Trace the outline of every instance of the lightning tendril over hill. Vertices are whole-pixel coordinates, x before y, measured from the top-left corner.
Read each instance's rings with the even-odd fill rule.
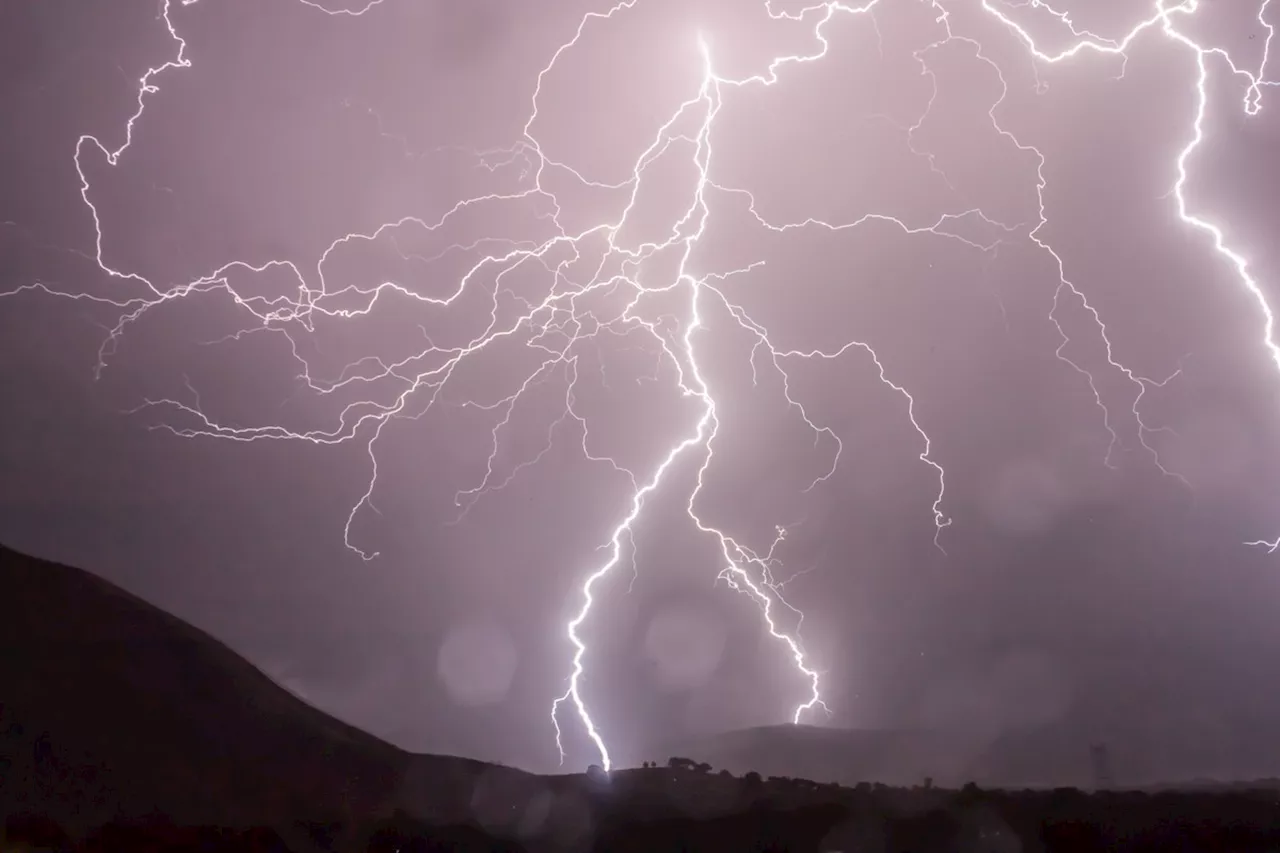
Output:
[[[184,398],[152,397],[136,408],[169,413],[162,427],[182,436],[240,441],[289,440],[328,445],[357,443],[367,450],[369,477],[344,522],[344,543],[367,561],[378,555],[354,537],[351,525],[373,502],[379,479],[379,439],[392,420],[425,417],[438,407],[462,405],[493,417],[487,458],[478,464],[474,481],[456,492],[457,524],[475,504],[539,462],[565,430],[574,430],[584,457],[630,489],[627,504],[612,529],[599,531],[604,554],[583,573],[578,608],[565,627],[572,652],[565,690],[551,690],[550,720],[563,762],[562,720],[574,714],[607,770],[613,762],[604,732],[590,712],[583,691],[588,677],[590,621],[601,607],[599,584],[634,552],[635,529],[650,503],[688,479],[682,503],[690,524],[719,549],[718,579],[759,606],[764,626],[806,685],[791,714],[797,723],[825,709],[819,669],[806,653],[800,632],[804,617],[782,594],[788,579],[775,578],[788,528],[780,524],[766,539],[710,521],[701,501],[727,417],[705,359],[716,338],[710,316],[751,340],[750,371],[755,382],[765,373],[780,383],[783,404],[812,434],[826,461],[807,489],[818,489],[836,473],[845,444],[835,430],[811,414],[791,380],[808,363],[865,359],[900,403],[902,423],[918,436],[918,458],[937,480],[928,514],[934,546],[944,548],[946,473],[915,399],[868,342],[854,339],[830,348],[782,345],[734,294],[735,282],[756,274],[764,260],[728,269],[702,269],[694,252],[722,211],[746,212],[769,235],[851,231],[870,225],[896,229],[908,237],[952,241],[963,251],[990,256],[1003,244],[1028,242],[1051,261],[1057,276],[1050,318],[1058,333],[1055,355],[1089,387],[1110,440],[1104,461],[1110,467],[1122,436],[1094,372],[1066,354],[1070,339],[1058,311],[1072,304],[1090,316],[1106,352],[1106,367],[1129,381],[1137,392],[1129,412],[1140,444],[1158,470],[1180,480],[1147,441],[1153,431],[1140,412],[1144,394],[1178,376],[1145,377],[1118,359],[1105,319],[1069,275],[1070,263],[1043,236],[1047,222],[1045,156],[1000,123],[1009,84],[987,41],[995,31],[1018,45],[1034,68],[1107,55],[1127,67],[1130,47],[1143,38],[1164,38],[1182,48],[1195,70],[1194,108],[1185,121],[1186,138],[1170,145],[1168,169],[1176,215],[1231,268],[1262,314],[1258,340],[1280,370],[1272,310],[1248,263],[1209,214],[1193,210],[1185,197],[1195,154],[1203,142],[1213,74],[1224,73],[1243,81],[1245,114],[1261,111],[1274,27],[1266,20],[1271,0],[1257,1],[1257,22],[1266,35],[1257,68],[1247,68],[1222,48],[1205,46],[1185,32],[1203,0],[1157,0],[1130,30],[1107,37],[1078,27],[1068,13],[1037,0],[872,0],[819,3],[785,12],[764,0],[769,20],[805,28],[808,46],[799,53],[776,56],[755,75],[733,77],[719,71],[717,33],[672,31],[670,51],[697,51],[699,74],[688,81],[687,98],[655,130],[624,181],[602,183],[545,153],[537,132],[545,92],[562,59],[644,4],[630,0],[585,15],[530,83],[530,102],[517,142],[509,148],[472,153],[491,174],[508,167],[520,173],[509,192],[463,198],[435,219],[403,217],[369,231],[338,235],[309,268],[284,259],[230,260],[196,279],[168,287],[110,263],[104,224],[86,168],[97,161],[116,167],[146,127],[147,111],[163,109],[162,80],[194,65],[181,29],[181,8],[198,0],[164,0],[160,16],[175,49],[171,56],[140,76],[135,108],[115,130],[78,138],[73,160],[85,209],[94,226],[93,260],[120,293],[70,291],[37,281],[4,295],[35,291],[110,307],[116,316],[99,349],[98,374],[106,368],[122,336],[152,310],[200,294],[220,294],[249,321],[227,341],[265,332],[285,339],[309,391],[347,402],[327,429],[296,430],[275,422],[235,426],[206,411],[190,384]],[[910,150],[946,181],[932,154],[916,148],[916,136],[939,94],[930,54],[954,44],[990,68],[1001,85],[986,114],[996,134],[1034,160],[1038,216],[1031,222],[1006,222],[966,204],[918,222],[876,212],[846,221],[775,221],[762,212],[750,188],[733,185],[716,172],[717,119],[724,105],[789,83],[789,72],[841,50],[828,33],[832,22],[849,16],[877,29],[876,12],[897,3],[929,9],[933,40],[912,56],[933,83],[933,96],[906,136]],[[654,380],[670,382],[695,411],[651,469],[622,463],[602,445],[577,400],[580,378],[593,364],[588,352],[603,341],[644,345],[655,354]],[[330,286],[331,255],[343,248],[413,233],[444,233],[459,217],[500,207],[531,210],[543,234],[519,240],[499,236],[452,244],[421,262],[468,254],[481,256],[440,295],[425,295],[400,282]],[[437,345],[425,329],[421,346],[400,359],[362,356],[333,378],[320,378],[298,341],[321,321],[358,319],[388,301],[436,315],[480,297],[487,305],[487,322],[465,341]],[[657,162],[681,156],[691,168],[677,214],[660,241],[642,241],[629,237],[641,195]],[[564,385],[563,409],[533,454],[504,471],[499,458],[518,406],[536,389],[554,381]],[[493,398],[464,394],[461,404],[446,396],[479,356],[515,344],[536,357],[512,392]],[[572,228],[557,181],[626,198],[615,216]],[[254,295],[231,277],[286,274],[296,285],[296,295]],[[1043,49],[1021,21],[1029,9],[1046,18],[1070,44],[1058,50]],[[386,0],[337,11],[312,0],[297,0],[316,14],[350,17],[379,14]],[[551,283],[529,294],[514,283],[532,275]],[[1280,540],[1247,543],[1280,549]]]

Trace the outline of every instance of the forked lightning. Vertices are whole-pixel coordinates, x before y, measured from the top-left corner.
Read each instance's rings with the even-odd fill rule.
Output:
[[[990,252],[1003,242],[1030,241],[1051,258],[1058,274],[1051,318],[1060,336],[1055,354],[1089,384],[1111,440],[1105,464],[1121,439],[1093,372],[1063,354],[1070,340],[1056,312],[1072,299],[1092,317],[1106,350],[1108,366],[1137,386],[1132,413],[1140,442],[1155,465],[1174,478],[1153,449],[1139,408],[1145,392],[1172,379],[1140,376],[1117,359],[1103,318],[1066,272],[1069,265],[1041,235],[1047,220],[1043,154],[1002,126],[997,115],[1009,90],[1005,75],[976,36],[964,34],[952,14],[986,15],[995,20],[1038,64],[1051,65],[1091,54],[1120,56],[1142,37],[1166,38],[1182,47],[1197,70],[1195,109],[1186,124],[1187,138],[1168,165],[1178,217],[1226,261],[1256,301],[1263,320],[1259,337],[1280,370],[1272,310],[1248,263],[1209,216],[1191,210],[1186,198],[1192,158],[1202,142],[1213,73],[1237,75],[1244,85],[1243,109],[1251,116],[1262,109],[1273,32],[1267,17],[1270,0],[1257,1],[1257,22],[1265,36],[1257,68],[1247,68],[1223,49],[1200,45],[1183,28],[1205,4],[1198,0],[1158,0],[1131,30],[1111,39],[1077,27],[1068,13],[1036,0],[866,0],[860,4],[826,3],[784,12],[766,0],[768,17],[812,27],[811,50],[777,57],[757,75],[735,80],[717,73],[715,32],[697,36],[702,76],[689,84],[690,95],[656,132],[622,184],[600,184],[546,155],[534,131],[545,82],[561,58],[610,24],[621,24],[642,0],[627,0],[585,15],[532,82],[531,106],[519,141],[509,149],[479,153],[488,168],[522,167],[512,192],[464,199],[433,221],[409,217],[335,239],[310,270],[283,259],[258,264],[236,259],[180,286],[161,287],[136,272],[114,268],[105,260],[103,224],[85,168],[92,158],[116,166],[144,127],[144,113],[157,102],[161,76],[193,65],[169,0],[164,0],[160,16],[176,48],[171,59],[147,70],[139,81],[136,105],[111,144],[89,134],[77,141],[73,157],[83,201],[95,229],[94,259],[104,274],[143,293],[123,299],[28,282],[5,296],[30,290],[114,307],[117,316],[100,349],[97,370],[102,372],[126,328],[160,305],[199,293],[221,292],[249,317],[250,325],[234,337],[263,332],[285,336],[308,387],[321,396],[368,387],[371,397],[344,406],[331,429],[299,432],[271,422],[249,427],[228,426],[202,410],[199,397],[147,399],[140,408],[167,409],[185,420],[164,427],[180,435],[247,441],[278,439],[330,444],[362,441],[370,459],[370,478],[346,520],[344,541],[367,560],[377,555],[352,542],[351,523],[371,502],[378,480],[377,440],[393,417],[422,417],[436,407],[461,365],[492,346],[518,341],[537,356],[537,364],[513,393],[495,400],[470,397],[470,405],[495,413],[490,452],[474,485],[456,493],[460,517],[482,496],[503,487],[547,452],[564,423],[576,424],[584,455],[626,481],[631,490],[627,510],[607,537],[607,555],[582,581],[580,607],[566,626],[573,653],[566,691],[552,703],[551,718],[562,763],[561,710],[570,707],[608,770],[613,760],[582,693],[589,649],[583,632],[597,602],[597,585],[623,560],[641,513],[681,463],[696,475],[685,499],[690,522],[720,548],[720,578],[758,604],[766,629],[792,661],[809,688],[792,713],[794,723],[824,709],[818,669],[807,658],[798,632],[804,617],[781,595],[785,581],[773,577],[786,530],[780,526],[766,548],[747,545],[749,533],[732,533],[703,519],[698,504],[716,449],[722,411],[702,364],[713,335],[703,322],[711,309],[732,319],[755,340],[750,367],[756,377],[757,359],[781,378],[785,404],[831,449],[829,466],[809,487],[816,488],[836,473],[844,445],[832,429],[814,420],[792,392],[790,371],[805,361],[869,357],[883,383],[901,397],[904,420],[919,436],[919,458],[937,474],[937,492],[930,509],[935,546],[951,521],[943,509],[946,479],[910,392],[891,378],[874,349],[860,340],[829,350],[775,347],[767,328],[732,297],[731,278],[749,275],[764,263],[710,273],[693,270],[690,258],[720,204],[745,204],[761,227],[782,233],[803,229],[852,230],[871,222],[954,241],[967,251]],[[929,51],[947,43],[963,43],[998,75],[1003,90],[988,112],[994,131],[1037,158],[1038,221],[1003,223],[976,208],[942,211],[930,221],[909,222],[887,215],[868,215],[849,222],[773,222],[760,214],[751,190],[717,181],[712,139],[724,103],[786,82],[789,67],[823,60],[834,49],[827,26],[841,16],[859,16],[874,28],[876,11],[895,3],[928,5],[937,36],[913,57],[930,77]],[[574,404],[584,346],[606,335],[646,340],[683,396],[696,401],[700,412],[651,471],[633,472],[595,445],[588,420]],[[499,238],[446,248],[484,253],[445,296],[427,297],[391,280],[370,287],[330,286],[325,273],[330,254],[344,246],[409,231],[437,232],[463,211],[487,205],[549,204],[552,235],[522,242]],[[447,311],[487,280],[493,286],[491,323],[463,345],[444,347],[427,340],[420,351],[392,363],[371,355],[350,365],[333,381],[316,378],[296,339],[321,317],[342,319],[370,313],[381,300],[399,300],[427,311]],[[696,167],[680,214],[663,241],[625,246],[619,236],[630,221],[651,165],[675,151]],[[566,384],[563,416],[553,424],[541,451],[500,476],[495,463],[515,408],[531,389],[559,375]],[[580,187],[624,191],[629,199],[616,218],[577,232],[565,228],[561,200],[547,184],[551,173],[572,177]],[[253,296],[234,289],[228,276],[270,271],[285,271],[298,282],[297,298]],[[1044,12],[1072,42],[1059,52],[1044,51],[1021,22],[1028,7]],[[559,284],[531,300],[503,287],[505,278],[539,267]],[[604,241],[603,257],[590,274],[570,280],[566,257],[579,262],[594,241]],[[674,253],[679,258],[674,274],[657,283],[639,274],[649,261]],[[599,318],[587,298],[611,293],[629,294],[623,311]],[[650,317],[641,303],[661,293],[683,305],[679,316]],[[355,17],[377,13],[386,0],[337,11],[313,0],[298,0],[318,13]],[[998,238],[979,243],[954,226],[966,219],[981,221]],[[913,137],[933,106],[933,98],[908,135],[912,150],[937,171],[932,155],[916,151]],[[524,306],[515,318],[502,319],[498,300],[514,298]],[[673,50],[694,36],[672,32]],[[1277,550],[1280,539],[1247,543]],[[396,391],[379,398],[372,389],[389,387]]]

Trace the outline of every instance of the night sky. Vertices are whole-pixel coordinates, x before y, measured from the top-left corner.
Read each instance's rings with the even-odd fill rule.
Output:
[[[44,1],[0,8],[0,293],[0,541],[96,572],[215,635],[318,706],[409,749],[470,755],[545,771],[558,764],[550,704],[567,689],[573,651],[564,626],[583,607],[582,581],[620,551],[578,633],[588,645],[580,691],[616,762],[639,761],[653,740],[788,721],[810,686],[749,595],[730,589],[719,539],[689,517],[695,516],[751,553],[775,562],[737,564],[775,603],[778,631],[799,637],[828,707],[803,722],[856,727],[1096,723],[1192,739],[1228,729],[1277,734],[1280,556],[1243,543],[1280,536],[1280,383],[1258,302],[1209,234],[1179,219],[1177,158],[1196,134],[1197,53],[1152,25],[1118,55],[1086,50],[1059,63],[1036,61],[1002,14],[1053,54],[1087,31],[1115,40],[1156,14],[1154,0],[1062,2],[1067,21],[1030,2],[882,0],[869,12],[723,0],[640,0],[627,8],[583,0],[393,0],[340,15],[340,0],[203,0],[166,11],[191,64],[160,72],[119,158],[104,155],[125,145],[143,73],[179,56],[158,0]],[[1217,224],[1269,300],[1280,300],[1280,125],[1264,85],[1257,115],[1245,106],[1270,40],[1267,0],[1206,0],[1168,24],[1208,49],[1204,141],[1186,160],[1188,212]],[[599,760],[570,704],[559,713],[569,767]],[[623,533],[634,495],[680,443],[687,442]]]

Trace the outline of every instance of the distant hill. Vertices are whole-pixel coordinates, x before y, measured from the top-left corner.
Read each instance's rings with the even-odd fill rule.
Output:
[[[535,796],[539,784],[531,775],[462,758],[414,756],[331,717],[300,700],[216,639],[91,574],[0,547],[0,817],[27,809],[53,816],[69,828],[95,826],[116,815],[137,816],[157,811],[182,824],[277,825],[283,820],[370,819],[401,807],[417,817],[435,821],[466,821],[486,799]]]
[[[1123,787],[1183,787],[1167,780],[1204,778],[1253,779],[1274,776],[1280,767],[1280,743],[1261,732],[1231,732],[1232,739],[1211,743],[1207,739],[1179,741],[1136,732],[1125,738],[1109,737],[1105,729],[1076,722],[990,733],[967,731],[856,730],[784,724],[656,744],[645,752],[661,763],[674,754],[738,773],[754,770],[765,776],[786,776],[850,785],[863,781],[895,785],[917,785],[930,776],[936,785],[959,787],[971,781],[987,787],[1032,788],[1071,786],[1087,789],[1093,786],[1090,743],[1108,741],[1116,783]]]
[[[795,777],[852,786],[862,781],[907,786],[919,784],[928,776],[941,786],[971,775],[975,762],[988,744],[943,736],[923,731],[857,730],[785,724],[741,730],[658,745],[649,750],[663,761],[672,754],[686,757],[740,774],[753,770],[764,776]]]

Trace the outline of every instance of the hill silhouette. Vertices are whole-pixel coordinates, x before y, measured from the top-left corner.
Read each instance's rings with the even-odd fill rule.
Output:
[[[1209,793],[1085,795],[1075,790],[1004,792],[922,785],[902,789],[864,782],[848,788],[801,778],[763,778],[756,766],[741,775],[678,757],[669,766],[547,777],[462,758],[410,754],[312,708],[211,636],[90,574],[0,548],[0,849],[39,839],[38,849],[91,851],[196,850],[547,851],[762,850],[816,853],[852,849],[949,851],[1210,849],[1271,850],[1280,845],[1276,780]],[[765,742],[805,754],[831,749],[832,732],[795,726],[763,733]],[[894,744],[877,737],[846,739],[848,761],[908,756],[913,734]],[[748,748],[761,739],[761,731],[725,735],[725,749]]]
[[[752,728],[657,743],[645,749],[645,757],[684,756],[741,774],[753,770],[767,776],[786,776],[850,785],[868,781],[900,786],[916,785],[928,776],[939,786],[959,787],[971,781],[985,787],[1014,789],[1062,787],[1090,788],[1094,784],[1090,744],[1107,742],[1121,785],[1133,788],[1191,788],[1191,780],[1263,778],[1280,774],[1280,733],[1275,724],[1231,727],[1224,725],[1198,739],[1188,730],[1182,738],[1165,732],[1124,730],[1083,719],[1065,719],[1045,725],[982,729],[960,727],[916,730],[853,729],[785,724]]]
[[[942,786],[960,787],[968,782],[1004,788],[1072,786],[1087,787],[1092,783],[1087,738],[1053,730],[991,733],[958,730],[854,729],[785,724],[732,731],[656,745],[648,750],[656,754],[685,756],[739,773],[755,771],[767,776],[797,777],[852,786],[863,780],[898,786],[914,786],[927,777]]]
[[[114,814],[140,815],[157,810],[180,822],[258,823],[278,813],[334,815],[345,809],[371,813],[392,799],[409,757],[392,746],[328,716],[291,695],[233,651],[209,635],[91,574],[0,547],[0,650],[0,728],[10,760],[4,786],[8,808],[32,807],[66,821],[97,823]]]
[[[70,829],[94,827],[114,818],[137,818],[158,813],[179,824],[245,826],[332,820],[362,821],[391,816],[398,808],[431,823],[465,822],[496,800],[531,799],[541,790],[536,776],[463,758],[413,755],[340,721],[305,703],[215,638],[90,573],[0,547],[0,817],[22,811],[48,815]]]

